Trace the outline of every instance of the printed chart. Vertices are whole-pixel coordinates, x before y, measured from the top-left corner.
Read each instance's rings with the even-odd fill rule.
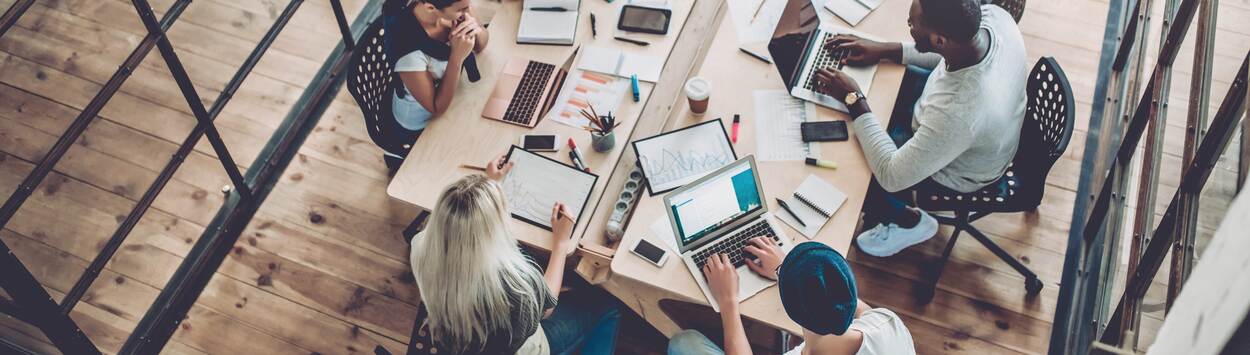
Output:
[[[720,119],[702,123],[675,131],[637,141],[633,143],[643,171],[647,179],[652,195],[658,194],[680,187],[736,160],[735,154]]]

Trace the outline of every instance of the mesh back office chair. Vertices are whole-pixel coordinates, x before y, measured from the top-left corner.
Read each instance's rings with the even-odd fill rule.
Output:
[[[395,79],[393,69],[387,59],[383,45],[385,32],[384,22],[378,17],[368,28],[357,45],[363,47],[352,60],[347,79],[347,87],[350,94],[356,101],[364,116],[367,131],[374,143],[387,153],[384,157],[392,170],[397,169],[399,164],[408,152],[416,138],[398,124],[392,112],[392,84]]]
[[[997,5],[1001,7],[1011,14],[1015,21],[1015,22],[1019,23],[1025,10],[1026,0],[992,0],[990,1],[985,1],[991,4]]]
[[[1035,210],[1042,200],[1047,176],[1053,165],[1065,151],[1073,131],[1075,102],[1067,78],[1053,57],[1042,57],[1029,75],[1027,83],[1027,106],[1017,153],[1004,175],[996,182],[978,191],[956,195],[935,194],[919,192],[916,197],[918,207],[927,211],[954,211],[956,217],[934,216],[940,224],[954,226],[954,230],[937,265],[932,268],[929,287],[921,293],[921,300],[926,303],[931,300],[943,269],[961,232],[967,232],[1002,260],[1010,265],[1026,278],[1026,289],[1029,294],[1036,294],[1044,286],[1034,273],[970,223],[995,212],[1022,212]]]

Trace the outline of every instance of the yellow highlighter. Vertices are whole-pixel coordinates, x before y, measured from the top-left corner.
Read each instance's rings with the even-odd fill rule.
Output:
[[[805,158],[805,164],[808,165],[815,166],[830,169],[837,169],[837,164],[835,161],[827,160],[822,160],[814,158]]]

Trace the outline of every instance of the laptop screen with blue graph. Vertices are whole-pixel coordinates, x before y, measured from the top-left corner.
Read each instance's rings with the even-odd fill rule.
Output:
[[[697,185],[676,193],[668,198],[679,241],[684,245],[692,244],[715,231],[720,227],[730,224],[739,217],[745,216],[761,208],[763,202],[752,165],[745,159],[733,164],[734,166]]]

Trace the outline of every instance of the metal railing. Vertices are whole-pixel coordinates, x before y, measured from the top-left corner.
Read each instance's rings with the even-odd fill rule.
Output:
[[[1072,223],[1050,347],[1051,354],[1085,354],[1098,349],[1132,350],[1136,340],[1125,335],[1137,333],[1140,303],[1171,247],[1174,251],[1173,276],[1169,283],[1169,304],[1182,285],[1193,260],[1197,198],[1244,116],[1247,97],[1247,68],[1250,64],[1249,51],[1209,127],[1204,127],[1210,95],[1210,67],[1214,38],[1217,0],[1168,0],[1164,9],[1159,51],[1144,90],[1137,91],[1146,53],[1144,44],[1149,28],[1152,0],[1132,1],[1132,12],[1124,13],[1129,1],[1112,1],[1108,17],[1108,37],[1104,44],[1096,93]],[[1152,225],[1159,170],[1171,69],[1189,28],[1200,8],[1198,43],[1196,47],[1184,161],[1182,165],[1180,185],[1157,225]],[[1122,227],[1127,217],[1134,217],[1125,290],[1111,309]],[[1133,158],[1143,159],[1137,193],[1139,201],[1131,216],[1124,210]],[[1143,135],[1146,140],[1145,154],[1136,154]],[[1140,100],[1132,101],[1140,91]]]
[[[13,300],[0,299],[0,312],[38,327],[61,352],[76,354],[92,354],[100,352],[69,315],[200,139],[206,136],[231,181],[229,195],[218,214],[181,264],[121,349],[123,354],[146,354],[159,352],[169,340],[232,246],[306,136],[342,85],[344,72],[355,48],[353,31],[358,32],[380,12],[380,0],[371,1],[350,27],[340,0],[329,0],[344,40],[327,60],[245,177],[239,169],[213,123],[241,85],[299,8],[304,0],[291,0],[221,92],[211,108],[206,108],[166,34],[191,1],[177,0],[158,22],[148,0],[132,0],[135,10],[148,33],[0,208],[0,228],[4,227],[92,121],[154,47],[158,49],[197,121],[196,125],[88,267],[58,305],[7,245],[0,242],[0,284]],[[0,17],[0,37],[32,6],[34,0],[19,0]],[[12,352],[29,352],[7,341],[0,343],[0,348]]]

